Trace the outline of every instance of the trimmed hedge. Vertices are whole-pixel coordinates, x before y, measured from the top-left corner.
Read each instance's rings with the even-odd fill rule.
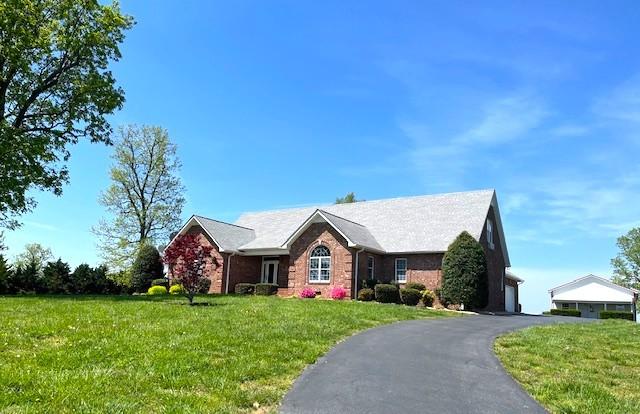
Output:
[[[255,294],[258,295],[266,295],[264,296],[272,295],[276,294],[278,289],[278,285],[276,284],[263,283],[259,283],[255,285]]]
[[[601,311],[599,314],[599,318],[602,319],[622,319],[626,320],[633,321],[633,314],[632,312],[622,311]]]
[[[197,293],[202,294],[208,294],[211,284],[211,279],[204,277],[206,278],[201,278],[198,282],[198,288]]]
[[[581,317],[581,313],[580,310],[574,309],[551,309],[550,312],[551,316],[552,315],[566,316]]]
[[[399,292],[398,288],[394,285],[388,284],[377,284],[375,287],[375,301],[382,303],[398,303],[400,298],[399,297]]]
[[[254,293],[255,289],[255,284],[247,283],[237,283],[235,286],[234,291],[236,294],[245,295],[250,295]]]
[[[373,301],[375,298],[375,293],[373,289],[369,288],[362,288],[358,293],[358,300],[361,301]]]
[[[405,288],[409,289],[413,289],[417,290],[421,292],[426,290],[426,286],[424,284],[416,282],[409,282],[405,284]]]
[[[185,291],[181,284],[175,284],[171,286],[169,290],[169,293],[173,295],[180,295],[185,294]]]
[[[148,295],[165,295],[167,294],[167,290],[166,287],[157,285],[149,288],[147,292]]]
[[[400,290],[400,296],[403,303],[408,306],[416,306],[419,302],[422,296],[421,292],[419,290],[412,288],[404,288]]]

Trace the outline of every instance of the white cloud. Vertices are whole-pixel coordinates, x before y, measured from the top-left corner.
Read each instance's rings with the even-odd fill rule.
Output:
[[[32,227],[37,229],[49,231],[59,231],[59,228],[54,225],[46,223],[43,223],[35,221],[23,220],[23,224],[26,226]]]
[[[569,137],[582,136],[586,135],[592,131],[592,128],[587,125],[567,124],[562,124],[550,130],[551,134],[561,137]]]
[[[454,139],[454,143],[465,145],[481,144],[494,145],[518,139],[539,125],[548,114],[541,103],[536,99],[526,94],[517,94],[512,96],[508,96],[488,103],[483,110],[484,114],[481,121]]]
[[[640,75],[636,75],[621,84],[615,88],[609,93],[596,100],[593,106],[593,110],[595,114],[603,118],[624,123],[640,124]]]

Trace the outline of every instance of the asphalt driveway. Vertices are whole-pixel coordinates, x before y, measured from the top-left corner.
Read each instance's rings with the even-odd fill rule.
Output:
[[[284,399],[280,412],[284,414],[295,413],[492,413],[546,413],[544,409],[527,394],[504,370],[493,352],[493,343],[496,336],[505,332],[533,325],[561,322],[579,322],[584,320],[573,318],[515,315],[504,316],[479,315],[460,318],[406,321],[372,329],[348,338],[303,372]]]

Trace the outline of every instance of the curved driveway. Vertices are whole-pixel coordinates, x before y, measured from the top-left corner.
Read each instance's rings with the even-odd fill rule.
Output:
[[[458,318],[450,318],[401,322],[372,329],[348,338],[303,372],[284,399],[280,412],[284,414],[295,413],[503,413],[546,413],[544,409],[536,402],[506,373],[493,353],[493,340],[501,333],[533,325],[567,321],[578,322],[577,318],[512,315],[507,316],[480,315]]]

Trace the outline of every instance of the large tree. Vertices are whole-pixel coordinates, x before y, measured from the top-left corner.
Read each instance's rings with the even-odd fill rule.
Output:
[[[47,262],[53,258],[51,250],[38,243],[31,243],[24,246],[24,251],[16,256],[14,263],[16,267],[21,267],[25,268],[28,266],[33,266],[38,274],[40,275]]]
[[[15,228],[18,224],[15,217],[35,207],[35,200],[27,194],[33,188],[51,191],[57,195],[61,194],[63,184],[69,179],[65,162],[70,158],[69,146],[82,138],[88,138],[93,142],[110,142],[110,128],[105,116],[122,106],[125,98],[122,89],[116,86],[114,77],[108,69],[109,62],[120,59],[119,44],[124,40],[124,32],[133,25],[132,17],[121,14],[118,4],[102,5],[96,0],[3,0],[0,4],[0,226]]]
[[[616,257],[611,262],[615,273],[612,281],[621,285],[637,289],[640,289],[640,228],[635,228],[617,239],[617,245],[620,251]]]
[[[110,174],[112,183],[102,194],[99,201],[106,209],[109,216],[92,229],[98,236],[100,240],[99,246],[103,257],[111,269],[123,269],[129,267],[138,250],[144,243],[157,244],[168,239],[170,234],[181,226],[181,213],[184,202],[184,189],[178,174],[180,167],[175,145],[170,142],[167,131],[159,127],[130,125],[120,128]]]
[[[480,243],[471,236],[468,232],[464,231],[452,242],[444,256],[442,266],[442,280],[441,293],[444,300],[449,303],[456,304],[464,304],[467,309],[479,309],[487,306],[488,298],[488,277],[485,253]]]

